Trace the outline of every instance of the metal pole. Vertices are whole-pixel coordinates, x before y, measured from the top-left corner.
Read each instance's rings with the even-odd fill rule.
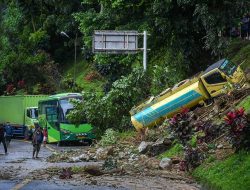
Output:
[[[77,32],[76,34],[74,44],[75,48],[74,46],[75,49],[74,52],[74,88],[76,85],[76,63],[77,53],[76,49],[77,43]]]
[[[143,65],[144,71],[146,71],[147,61],[147,33],[145,30],[143,34],[144,34],[143,50]]]

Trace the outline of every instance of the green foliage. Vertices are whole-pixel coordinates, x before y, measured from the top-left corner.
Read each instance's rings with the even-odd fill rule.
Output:
[[[137,133],[136,132],[135,130],[125,130],[127,131],[123,131],[118,133],[118,137],[120,140],[125,139],[125,140],[131,138],[135,137]]]
[[[249,189],[250,185],[249,176],[250,178],[250,156],[249,152],[241,152],[237,154],[235,154],[224,160],[219,161],[219,160],[213,162],[209,164],[205,163],[200,166],[194,170],[193,175],[193,176],[201,182],[206,186],[212,189],[230,190],[233,189],[241,190],[245,190]]]
[[[83,89],[79,86],[71,75],[72,74],[68,74],[64,77],[63,78],[61,82],[61,88],[67,90],[67,91],[76,92],[81,92],[82,90]]]
[[[163,48],[151,61],[151,63],[155,65],[152,66],[152,84],[151,91],[154,95],[159,93],[168,87],[172,87],[173,85],[187,77],[188,65],[184,63],[184,57],[182,53],[180,52],[175,53],[169,49]]]
[[[191,139],[188,144],[192,147],[194,148],[197,147],[197,135],[193,135]]]
[[[228,53],[228,54],[232,59],[233,62],[239,64],[243,63],[242,64],[241,67],[243,70],[247,70],[245,69],[250,68],[250,44],[247,40],[247,42],[239,40],[237,41],[233,41],[230,49]]]
[[[250,109],[250,96],[247,96],[244,100],[239,103],[239,105],[237,105],[238,108],[243,107],[246,111],[246,113],[249,113]]]
[[[118,134],[115,130],[111,129],[107,129],[104,134],[101,138],[100,142],[98,142],[102,145],[100,146],[105,146],[112,145],[116,144],[118,139]]]
[[[167,158],[178,157],[183,157],[184,153],[183,146],[179,143],[177,143],[173,145],[170,149],[163,153],[158,157],[161,159],[167,157]]]
[[[149,87],[148,82],[148,78],[145,72],[140,69],[134,69],[132,73],[125,77],[125,76],[118,80],[114,82],[112,87],[110,91],[105,95],[100,97],[97,93],[85,92],[83,94],[84,100],[80,106],[75,110],[74,114],[69,113],[69,118],[72,122],[77,123],[86,118],[89,123],[93,124],[96,128],[102,132],[109,128],[112,128],[118,130],[124,130],[130,128],[130,118],[129,111],[133,105],[145,98],[149,92],[149,88],[144,87]],[[74,117],[77,115],[78,117]]]

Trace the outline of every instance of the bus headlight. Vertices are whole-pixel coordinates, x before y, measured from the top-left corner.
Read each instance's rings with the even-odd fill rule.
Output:
[[[86,133],[79,133],[75,135],[78,136],[85,136],[85,137],[89,135]]]

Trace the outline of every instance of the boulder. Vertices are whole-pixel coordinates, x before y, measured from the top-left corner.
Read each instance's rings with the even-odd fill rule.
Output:
[[[164,152],[171,146],[172,142],[173,141],[168,138],[160,138],[149,147],[147,153],[150,156],[155,156],[160,154]]]
[[[158,159],[154,158],[150,158],[146,160],[145,163],[146,168],[151,169],[159,169],[159,165],[160,161]]]
[[[99,160],[105,160],[108,156],[113,154],[114,150],[115,149],[111,146],[103,148],[98,148],[96,151],[96,159]]]
[[[85,161],[89,161],[90,160],[90,156],[87,154],[81,154],[80,156],[72,157],[71,156],[70,161],[75,162]]]
[[[149,148],[153,143],[154,142],[148,142],[142,141],[139,146],[138,149],[139,153],[145,154],[148,150]]]
[[[171,169],[172,167],[172,160],[169,158],[163,158],[160,162],[159,166],[160,166],[161,169]]]

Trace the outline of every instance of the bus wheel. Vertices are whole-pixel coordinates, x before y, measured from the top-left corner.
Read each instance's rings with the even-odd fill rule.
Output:
[[[89,140],[85,140],[85,141],[88,145],[89,147],[92,143],[92,140],[90,138]]]

